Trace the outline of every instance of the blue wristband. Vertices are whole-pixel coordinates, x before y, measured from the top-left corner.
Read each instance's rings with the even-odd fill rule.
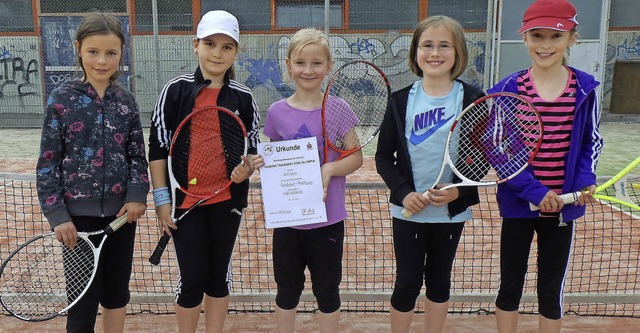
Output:
[[[171,199],[170,194],[168,187],[161,187],[163,188],[158,188],[153,190],[153,195],[154,205],[157,207],[167,204],[171,203]]]

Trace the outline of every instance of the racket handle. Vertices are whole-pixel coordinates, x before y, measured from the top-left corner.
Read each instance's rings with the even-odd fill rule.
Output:
[[[564,203],[565,204],[572,204],[578,201],[578,198],[582,195],[582,191],[575,191],[577,192],[573,192],[560,195],[559,196]],[[536,211],[541,209],[537,206],[532,203],[530,203],[530,207],[531,211]]]
[[[402,210],[401,214],[406,218],[409,218],[414,214],[408,210],[406,208]],[[429,193],[429,191],[425,191],[422,195],[424,197],[428,199]],[[447,187],[442,188],[445,189],[449,187]]]
[[[165,233],[163,235],[158,242],[156,247],[154,251],[149,259],[149,262],[154,265],[158,265],[160,261],[162,255],[166,247],[171,236],[169,234]]]

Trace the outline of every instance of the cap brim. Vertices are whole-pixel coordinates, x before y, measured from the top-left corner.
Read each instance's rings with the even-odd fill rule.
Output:
[[[225,30],[219,29],[213,29],[205,31],[201,33],[197,34],[197,38],[201,39],[215,34],[223,34],[228,36],[235,40],[238,44],[239,42],[239,41],[237,37]]]
[[[550,29],[560,31],[568,31],[572,30],[575,26],[575,22],[565,19],[544,17],[546,18],[538,18],[528,21],[523,25],[519,31],[519,34],[522,34],[527,31],[534,29]]]

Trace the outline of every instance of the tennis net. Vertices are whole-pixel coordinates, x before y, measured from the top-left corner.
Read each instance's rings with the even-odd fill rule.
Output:
[[[618,206],[601,203],[590,206],[585,217],[577,221],[573,252],[565,289],[565,312],[573,314],[640,317],[640,226],[637,213]],[[393,288],[395,271],[387,189],[383,183],[350,183],[346,197],[349,216],[345,222],[345,239],[341,290],[343,311],[381,312],[388,311],[388,301]],[[453,269],[450,313],[491,313],[495,311],[493,303],[499,284],[499,245],[500,223],[494,188],[480,189],[481,204],[474,207],[473,220],[465,225]],[[230,312],[273,312],[276,287],[273,276],[271,253],[271,230],[265,229],[260,186],[253,182],[250,192],[250,205],[245,211],[232,261]],[[178,271],[174,252],[170,244],[159,266],[150,265],[147,260],[159,237],[154,210],[150,207],[145,216],[139,220],[131,285],[132,299],[127,313],[173,313],[174,292]],[[38,234],[48,231],[48,224],[42,215],[38,204],[34,175],[0,173],[0,258],[4,259],[20,244]],[[521,313],[537,313],[537,299],[535,295],[536,277],[536,240],[533,241]],[[308,312],[317,311],[308,276],[299,310]]]

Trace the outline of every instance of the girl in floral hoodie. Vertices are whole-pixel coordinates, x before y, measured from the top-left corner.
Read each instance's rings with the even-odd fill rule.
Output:
[[[42,211],[60,242],[71,248],[75,246],[78,231],[95,231],[105,227],[118,216],[126,214],[129,222],[106,240],[100,260],[100,269],[89,290],[74,307],[69,310],[67,320],[67,332],[93,332],[99,303],[103,306],[104,332],[122,332],[124,328],[125,308],[130,299],[129,288],[136,223],[145,211],[149,184],[143,134],[137,105],[131,92],[124,88],[116,81],[121,63],[125,40],[121,24],[114,15],[100,13],[86,15],[78,27],[75,41],[82,78],[65,82],[53,90],[48,98],[41,138],[41,145],[37,168],[37,191]]]

